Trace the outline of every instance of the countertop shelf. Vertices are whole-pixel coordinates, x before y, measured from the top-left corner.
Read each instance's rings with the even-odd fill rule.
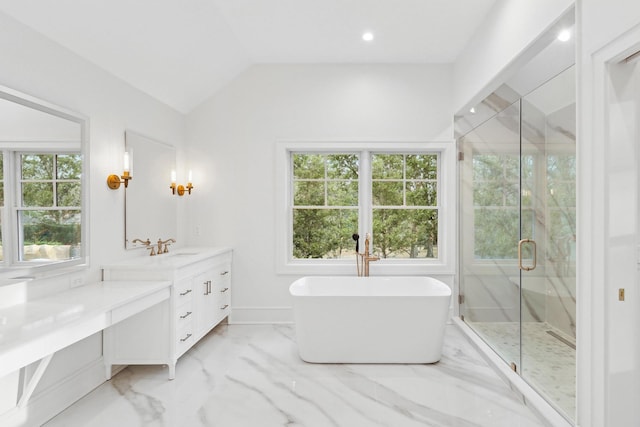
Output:
[[[108,281],[88,284],[49,296],[0,309],[0,377],[10,373],[53,354],[57,351],[165,300],[169,300],[171,281]]]

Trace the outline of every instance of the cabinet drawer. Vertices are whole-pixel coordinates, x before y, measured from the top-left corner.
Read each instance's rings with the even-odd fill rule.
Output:
[[[218,289],[218,293],[217,298],[220,307],[223,307],[225,305],[230,305],[231,298],[230,297],[230,293],[231,291],[229,287],[222,287],[222,289]]]
[[[193,319],[194,315],[193,305],[190,300],[176,307],[175,315],[176,329],[179,330],[185,325]]]
[[[190,321],[188,324],[179,329],[176,335],[176,348],[178,357],[191,347],[195,342],[195,332],[193,326],[193,322]]]
[[[221,305],[220,313],[218,318],[222,320],[223,319],[226,317],[228,317],[230,313],[230,306],[228,305],[223,305],[222,307]]]
[[[220,283],[217,283],[213,290],[218,294],[220,298],[227,298],[231,293],[230,281],[225,281]]]
[[[220,313],[227,313],[225,314],[221,314],[219,315],[224,317],[226,314],[227,316],[230,310],[230,300],[229,295],[227,295],[221,297],[217,299],[217,308],[219,312]]]
[[[216,282],[226,281],[230,281],[231,273],[231,265],[229,264],[223,264],[216,266],[214,269],[214,275],[213,280]]]
[[[187,301],[190,301],[194,293],[193,284],[191,280],[186,280],[178,283],[175,288],[176,298],[176,304],[179,305]]]

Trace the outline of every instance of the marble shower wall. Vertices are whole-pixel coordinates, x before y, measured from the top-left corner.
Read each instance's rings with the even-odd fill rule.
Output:
[[[545,244],[547,248],[545,258],[547,280],[546,285],[545,318],[548,323],[572,337],[576,337],[576,153],[576,104],[574,102],[546,116],[547,176],[547,194],[546,213],[547,223]]]

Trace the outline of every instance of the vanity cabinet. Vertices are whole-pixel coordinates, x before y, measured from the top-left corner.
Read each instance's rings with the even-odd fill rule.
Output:
[[[195,277],[193,284],[196,291],[195,300],[197,316],[196,317],[196,332],[198,336],[203,336],[221,321],[228,316],[230,309],[230,264],[222,263],[207,271]]]
[[[169,378],[174,379],[177,360],[199,340],[229,315],[231,307],[231,273],[232,251],[227,248],[188,248],[177,252],[151,257],[138,258],[121,263],[103,266],[104,280],[135,280],[139,281],[170,280],[172,284],[170,301],[168,305],[148,310],[106,331],[103,336],[104,344],[104,356],[108,377],[110,379],[113,365],[139,364],[167,364],[169,368]]]

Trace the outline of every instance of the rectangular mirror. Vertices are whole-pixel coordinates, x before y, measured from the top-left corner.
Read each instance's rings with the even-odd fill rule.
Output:
[[[127,249],[143,247],[140,243],[134,243],[133,240],[138,239],[144,240],[148,239],[154,244],[160,239],[176,238],[177,226],[177,196],[173,196],[170,188],[171,180],[171,171],[176,170],[176,152],[175,147],[129,130],[125,131],[126,150],[130,156],[132,178],[125,192],[125,245]]]
[[[10,89],[0,87],[0,198],[1,219],[0,234],[0,265],[3,277],[10,277],[13,273],[25,275],[25,270],[64,263],[82,263],[86,255],[87,239],[86,190],[86,121],[84,117]]]

